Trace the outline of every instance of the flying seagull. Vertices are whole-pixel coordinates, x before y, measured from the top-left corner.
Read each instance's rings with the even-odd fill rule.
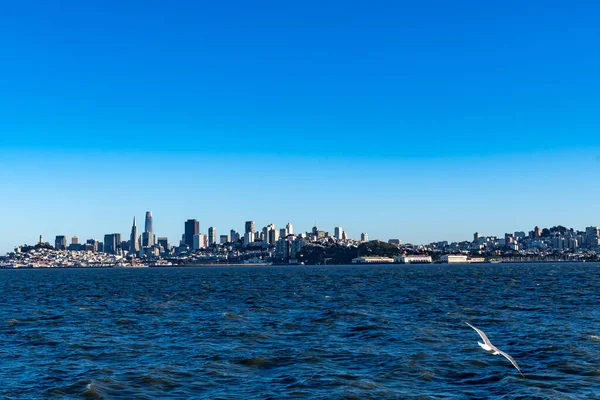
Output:
[[[485,343],[478,342],[479,346],[485,350],[495,355],[501,355],[508,359],[511,363],[519,372],[523,376],[524,376],[521,371],[518,365],[512,357],[506,353],[500,350],[492,344],[484,332],[468,323],[469,322],[464,322],[469,326],[475,330],[480,336]]]

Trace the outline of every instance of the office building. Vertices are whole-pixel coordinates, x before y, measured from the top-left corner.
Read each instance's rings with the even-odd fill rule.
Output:
[[[200,229],[199,222],[195,219],[188,219],[185,223],[185,229],[184,240],[185,240],[184,244],[187,245],[190,249],[194,249],[194,236],[199,234]]]
[[[342,235],[343,231],[342,227],[335,227],[334,232],[334,236],[336,240],[342,240]]]
[[[79,243],[79,240],[77,236],[73,236],[71,240],[71,244],[76,245],[80,244]]]
[[[66,250],[67,243],[66,238],[64,235],[57,235],[55,239],[55,249],[58,250]]]
[[[279,236],[280,238],[284,238],[287,237],[287,229],[285,228],[281,228],[279,231]]]
[[[157,242],[158,246],[161,247],[162,247],[163,251],[168,252],[169,252],[170,248],[170,245],[167,237],[158,237]]]
[[[292,224],[288,222],[286,226],[286,236],[289,235],[293,235],[293,226]]]
[[[254,233],[255,231],[255,225],[254,221],[246,221],[245,226],[245,233]]]
[[[228,235],[220,235],[220,244],[225,244],[230,242],[230,236]]]
[[[216,228],[214,227],[209,227],[208,232],[208,245],[211,246],[217,243],[217,235]]]
[[[99,250],[99,242],[96,240],[92,239],[88,239],[85,244],[91,246],[91,251],[96,252],[100,251]],[[87,246],[86,247],[87,249]]]
[[[244,236],[244,245],[249,245],[249,244],[254,242],[255,234],[251,232],[246,232]]]
[[[140,249],[138,239],[136,220],[135,216],[134,216],[132,228],[130,236],[129,249],[130,253],[134,254],[138,253]]]
[[[363,242],[367,242],[369,241],[368,236],[368,234],[366,233],[362,233],[361,236],[361,241]]]

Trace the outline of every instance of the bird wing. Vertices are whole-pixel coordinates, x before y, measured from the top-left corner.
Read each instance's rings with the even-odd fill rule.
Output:
[[[490,341],[484,332],[465,321],[465,323],[477,332],[485,343],[486,344],[491,347],[493,347],[492,343]]]
[[[524,376],[515,360],[509,355],[506,353],[502,351],[498,350],[498,353],[502,355],[510,361],[513,366],[517,369],[522,376]]]

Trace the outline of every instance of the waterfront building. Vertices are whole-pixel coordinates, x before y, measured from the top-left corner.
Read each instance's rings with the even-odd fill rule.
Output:
[[[467,255],[459,255],[447,254],[441,256],[440,261],[444,263],[452,264],[456,264],[469,263]]]
[[[64,235],[57,235],[55,239],[55,249],[58,250],[66,250],[67,243],[66,238]]]
[[[225,244],[230,242],[230,236],[228,235],[220,235],[220,244]]]
[[[395,257],[394,261],[398,263],[411,264],[417,264],[432,263],[432,257],[428,255],[405,255],[403,256],[399,256]]]
[[[185,223],[185,229],[184,244],[187,245],[190,249],[194,249],[194,236],[199,234],[200,229],[199,222],[195,219],[188,219]]]
[[[351,263],[356,264],[367,264],[371,263],[376,264],[393,263],[394,259],[393,258],[385,257],[380,257],[374,256],[372,257],[359,257],[352,259]]]
[[[334,230],[334,236],[337,241],[342,240],[342,235],[343,231],[342,227],[335,227]]]
[[[255,231],[255,222],[253,221],[246,221],[245,224],[245,234],[248,233],[252,233],[252,235]]]
[[[134,216],[132,228],[130,236],[130,241],[129,245],[130,245],[129,249],[130,253],[135,254],[139,253],[140,247],[138,241],[138,237],[136,221],[136,217]]]
[[[217,235],[216,228],[214,227],[209,227],[208,232],[208,245],[211,246],[217,243]]]

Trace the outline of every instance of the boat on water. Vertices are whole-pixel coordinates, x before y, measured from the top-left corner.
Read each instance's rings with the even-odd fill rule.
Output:
[[[491,259],[489,262],[493,264],[501,263],[503,261],[500,259]]]

